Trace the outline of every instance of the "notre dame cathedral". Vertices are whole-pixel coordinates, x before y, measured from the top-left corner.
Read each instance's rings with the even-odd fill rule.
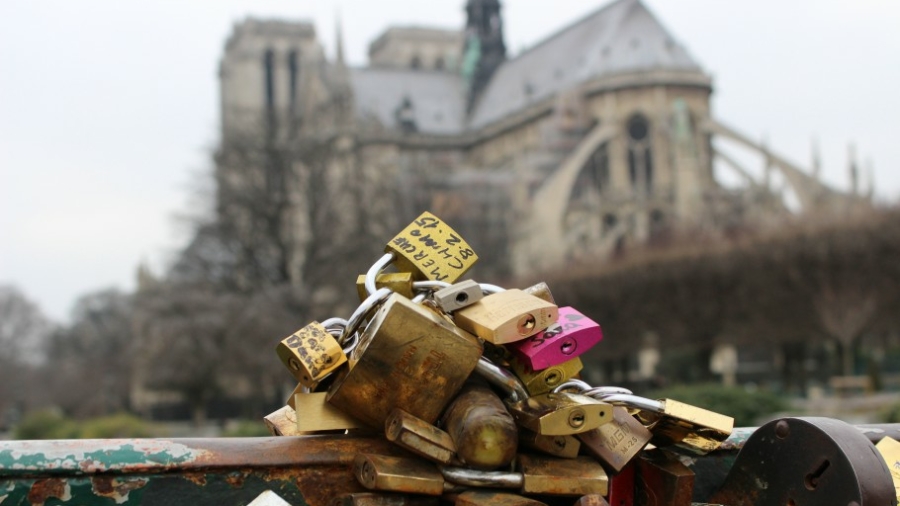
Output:
[[[220,64],[222,139],[261,127],[260,118],[280,126],[279,135],[288,140],[316,137],[330,140],[338,150],[351,148],[368,186],[404,187],[418,199],[379,199],[370,194],[370,207],[392,207],[404,220],[428,209],[452,223],[473,244],[491,244],[491,255],[508,259],[499,274],[510,276],[605,257],[624,245],[642,243],[669,229],[724,230],[745,222],[764,227],[799,213],[840,213],[871,198],[856,189],[843,193],[822,184],[816,166],[804,170],[719,122],[711,115],[712,78],[640,0],[614,0],[511,58],[504,43],[502,10],[499,0],[467,0],[467,24],[458,31],[421,27],[391,27],[369,45],[369,65],[355,68],[345,64],[340,33],[335,57],[327,59],[312,23],[247,19],[234,27]],[[718,146],[723,142],[748,150],[764,160],[764,177],[755,176]],[[736,190],[718,182],[713,166],[731,169],[745,184]],[[300,218],[294,221],[300,263],[308,225]],[[402,219],[381,233],[386,239],[402,227]],[[772,175],[783,183],[776,189],[770,181]]]

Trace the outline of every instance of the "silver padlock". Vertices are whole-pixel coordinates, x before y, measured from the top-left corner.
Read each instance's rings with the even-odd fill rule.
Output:
[[[473,304],[482,299],[484,295],[481,286],[473,280],[465,280],[434,292],[433,298],[438,305],[444,312],[449,313]]]

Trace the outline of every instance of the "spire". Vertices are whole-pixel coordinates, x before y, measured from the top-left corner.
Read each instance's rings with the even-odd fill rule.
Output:
[[[343,34],[342,25],[342,20],[339,8],[336,13],[336,60],[339,65],[345,65],[344,54]]]
[[[501,6],[499,0],[468,0],[465,8],[467,16],[467,20],[465,32],[465,43],[463,53],[465,62],[463,72],[469,86],[468,106],[471,110],[477,97],[486,86],[496,69],[502,64],[506,57],[506,49],[503,37],[503,24],[501,14]]]
[[[817,137],[813,137],[812,142],[812,175],[815,180],[820,181],[821,175],[821,160],[819,144]]]
[[[852,195],[858,195],[859,191],[859,170],[857,165],[855,145],[851,142],[848,146],[848,168],[851,190]]]
[[[764,158],[764,166],[763,185],[767,190],[771,190],[772,168],[772,161],[768,147],[767,136],[764,135],[760,144]]]
[[[866,186],[865,195],[868,200],[872,200],[874,196],[875,183],[874,178],[874,169],[873,162],[871,158],[867,158],[865,166],[866,166]]]

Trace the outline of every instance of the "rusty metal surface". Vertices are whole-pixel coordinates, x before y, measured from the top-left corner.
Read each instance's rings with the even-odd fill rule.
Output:
[[[786,418],[773,421],[759,428],[746,442],[728,475],[722,488],[710,498],[710,502],[739,506],[753,506],[782,505],[798,506],[831,504],[863,506],[870,505],[896,505],[893,483],[889,470],[869,439],[859,429],[838,420],[812,417],[808,418]]]
[[[25,441],[0,441],[0,502],[3,506],[69,504],[142,504],[245,505],[265,490],[273,490],[290,503],[314,506],[329,504],[337,494],[363,491],[352,474],[350,465],[357,452],[364,451],[392,455],[401,454],[402,450],[382,439],[344,436],[310,436],[306,437],[194,439],[180,439]]]

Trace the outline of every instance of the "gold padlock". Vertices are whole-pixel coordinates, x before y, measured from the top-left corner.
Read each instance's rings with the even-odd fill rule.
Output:
[[[574,436],[568,436],[558,435],[554,436],[542,435],[532,431],[524,429],[519,429],[520,443],[524,446],[531,449],[540,451],[549,455],[561,458],[577,458],[582,443]]]
[[[328,391],[328,402],[374,427],[383,429],[385,420],[392,409],[400,408],[432,425],[473,371],[484,349],[476,338],[399,294],[393,293],[378,310],[360,338],[359,344],[349,355],[350,366],[341,370]]]
[[[543,435],[571,435],[592,430],[612,420],[612,406],[606,403],[583,395],[564,393],[560,392],[543,394],[508,404],[509,412],[521,426]]]
[[[458,494],[453,504],[455,506],[482,506],[486,505],[497,506],[547,506],[546,503],[531,498],[509,493],[485,490],[470,490]]]
[[[276,353],[297,380],[306,387],[314,387],[326,376],[343,364],[347,359],[340,345],[324,326],[314,321],[283,340],[276,346]]]
[[[394,253],[396,269],[401,272],[411,272],[416,278],[453,283],[474,265],[478,257],[469,245],[449,226],[431,213],[425,211],[415,220],[389,242],[385,249],[385,253]]]
[[[875,446],[884,460],[890,472],[895,489],[895,494],[900,502],[900,442],[890,437],[884,436]]]
[[[326,402],[326,393],[321,391],[316,393],[304,393],[296,394],[294,401],[296,416],[297,431],[301,433],[311,433],[325,431],[340,431],[350,429],[368,428],[363,422],[332,406]]]
[[[396,273],[381,273],[376,276],[375,284],[377,289],[383,288],[387,288],[408,298],[414,297],[413,284],[413,277],[411,272],[400,272]],[[359,275],[356,282],[358,294],[360,298],[360,301],[364,301],[370,295],[367,291],[365,285],[366,275]]]
[[[543,300],[552,304],[556,304],[555,300],[546,282],[540,282],[528,287],[521,290],[526,293],[537,297]]]
[[[556,321],[558,314],[558,306],[516,289],[512,289],[489,295],[472,305],[457,311],[454,315],[454,320],[458,326],[493,344],[506,344],[527,338],[543,330]]]
[[[385,434],[387,439],[420,456],[437,463],[448,464],[453,460],[456,454],[456,447],[450,435],[442,430],[417,418],[403,410],[398,408],[392,411],[385,422]]]
[[[605,496],[608,492],[609,482],[608,476],[601,466],[590,457],[579,457],[575,459],[559,459],[534,455],[520,455],[517,460],[518,467],[523,476],[522,492],[535,494],[579,496],[587,494],[601,494]]]
[[[579,357],[574,358],[561,363],[539,371],[535,371],[528,366],[521,358],[514,356],[509,360],[510,368],[523,383],[526,389],[530,395],[537,395],[549,392],[564,382],[576,376],[583,368],[583,364]]]
[[[444,479],[441,473],[434,464],[417,458],[398,457],[370,454],[357,454],[353,463],[354,474],[360,483],[367,488],[374,490],[430,495],[442,495],[444,488]]]
[[[734,422],[733,418],[672,399],[658,399],[658,409],[643,409],[635,415],[653,433],[652,444],[658,447],[675,445],[699,454],[705,454],[718,448],[730,435],[733,429]],[[610,396],[609,399],[630,396]]]

